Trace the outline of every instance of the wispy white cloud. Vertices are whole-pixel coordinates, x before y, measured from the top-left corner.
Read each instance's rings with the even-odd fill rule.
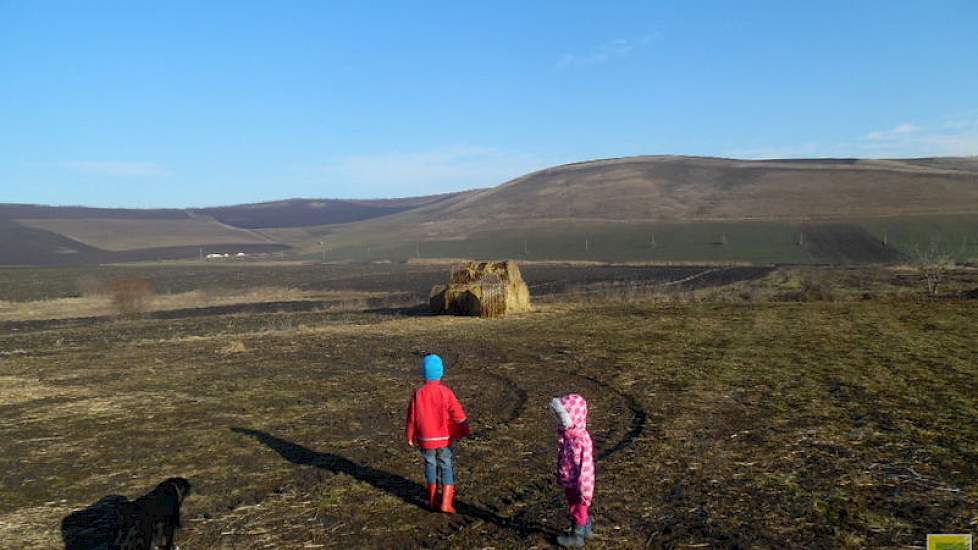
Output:
[[[881,158],[893,158],[943,156],[978,156],[978,112],[955,115],[938,122],[923,124],[904,122],[888,129],[870,131],[857,138],[845,141],[827,142],[813,142],[772,146],[764,145],[731,148],[721,153],[727,156],[750,159],[776,158],[856,157]]]
[[[873,131],[866,134],[865,139],[873,141],[879,141],[897,138],[898,137],[918,132],[921,128],[911,123],[902,123],[890,130],[878,131]]]
[[[168,172],[161,164],[150,162],[106,161],[68,161],[60,164],[65,168],[79,173],[115,177],[147,177],[164,175]]]
[[[601,44],[592,50],[584,53],[564,53],[557,63],[558,68],[581,67],[591,66],[604,64],[616,59],[623,58],[631,54],[640,48],[649,44],[656,35],[650,34],[637,39],[617,38]]]
[[[978,116],[960,116],[942,123],[926,125],[918,125],[910,123],[903,123],[890,130],[869,132],[858,144],[860,149],[874,156],[967,156],[978,155]]]
[[[415,194],[443,192],[496,185],[529,172],[550,166],[555,162],[533,155],[519,154],[486,147],[453,146],[423,151],[396,151],[347,156],[324,163],[292,166],[292,170],[307,179],[323,181],[331,185],[350,186],[346,196],[399,196]]]

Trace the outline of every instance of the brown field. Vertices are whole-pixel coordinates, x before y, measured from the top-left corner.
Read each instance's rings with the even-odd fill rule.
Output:
[[[268,239],[250,231],[226,225],[207,219],[162,220],[104,219],[20,219],[15,221],[24,225],[53,232],[96,248],[111,251],[122,251],[152,248],[195,246],[214,244],[230,245],[239,244],[267,244],[273,242]]]
[[[558,489],[553,483],[554,422],[546,401],[562,392],[579,391],[592,402],[591,430],[598,452],[594,548],[905,548],[922,546],[927,532],[974,532],[978,519],[978,431],[974,326],[978,273],[964,270],[950,274],[942,296],[924,300],[915,271],[869,269],[780,269],[756,274],[708,268],[664,272],[562,267],[536,273],[528,266],[523,275],[538,292],[536,312],[497,320],[431,317],[409,308],[324,311],[270,308],[228,312],[216,306],[159,317],[74,322],[7,322],[0,337],[0,548],[56,548],[61,544],[60,520],[109,494],[137,497],[168,475],[187,476],[195,485],[177,541],[183,548],[548,548],[566,522]],[[423,351],[440,351],[448,363],[446,382],[455,389],[473,421],[474,436],[458,444],[459,513],[453,517],[423,511],[420,460],[402,441],[403,410],[411,388],[419,384],[418,357]],[[330,272],[331,291],[398,290],[437,275],[429,266],[350,266]],[[270,279],[267,271],[146,269],[163,286],[200,289],[221,279],[243,292],[253,280]],[[58,280],[54,269],[11,278],[27,290],[29,281]],[[313,284],[314,277],[297,265],[279,278]]]
[[[206,309],[210,312],[224,306],[236,306],[258,304],[301,302],[317,302],[322,305],[333,304],[351,304],[345,307],[362,307],[369,299],[396,298],[397,294],[374,292],[337,291],[305,291],[294,289],[270,287],[260,287],[245,291],[208,291],[198,290],[174,294],[158,295],[150,292],[144,305],[138,313],[170,312],[176,310]],[[95,317],[107,317],[119,314],[119,310],[110,292],[72,298],[61,298],[28,302],[10,302],[0,301],[0,322],[9,321],[64,319]],[[404,300],[411,299],[402,294]]]

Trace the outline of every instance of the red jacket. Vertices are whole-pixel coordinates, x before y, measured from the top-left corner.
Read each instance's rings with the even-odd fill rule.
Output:
[[[455,440],[467,436],[469,431],[464,410],[452,390],[438,381],[429,381],[414,392],[407,411],[406,434],[408,442],[417,444],[424,449],[435,449],[449,446]]]

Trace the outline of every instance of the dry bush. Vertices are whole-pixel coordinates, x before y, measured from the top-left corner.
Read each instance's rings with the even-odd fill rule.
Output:
[[[762,301],[762,292],[758,288],[751,286],[746,286],[739,289],[735,296],[742,301],[752,303]]]
[[[623,304],[641,302],[673,302],[677,301],[688,302],[695,299],[694,294],[677,288],[631,282],[616,281],[586,284],[573,284],[567,286],[565,292],[550,297],[550,301],[570,301],[595,305],[608,304]]]
[[[798,292],[797,296],[799,301],[808,302],[830,302],[835,300],[835,294],[831,286],[824,281],[810,276],[803,279],[801,283],[801,288]]]
[[[132,277],[111,280],[109,291],[112,303],[119,315],[126,316],[133,316],[143,313],[148,307],[155,295],[153,283],[149,279]]]
[[[754,288],[754,301],[797,302],[834,302],[839,298],[828,274],[820,270],[807,268],[787,268],[777,272],[766,280],[749,285]]]
[[[689,295],[686,299],[687,302],[697,301],[705,303],[757,303],[767,301],[767,297],[763,290],[752,284],[740,285],[725,285],[717,287],[684,293]]]
[[[243,353],[249,351],[249,350],[243,341],[239,340],[234,340],[221,350],[222,353],[227,354],[232,354]]]
[[[927,249],[916,248],[913,254],[913,265],[922,278],[928,295],[933,296],[937,295],[948,274],[954,267],[954,261],[952,256],[940,242],[934,241]]]
[[[298,330],[298,322],[293,316],[270,316],[264,324],[264,332],[294,332]]]
[[[108,295],[110,290],[109,286],[104,279],[101,279],[93,275],[82,275],[77,280],[76,285],[81,296],[88,297],[102,297]]]

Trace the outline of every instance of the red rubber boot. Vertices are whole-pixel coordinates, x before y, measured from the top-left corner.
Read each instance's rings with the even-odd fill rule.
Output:
[[[428,508],[433,511],[438,511],[439,509],[438,501],[437,496],[437,484],[427,484],[427,498]]]
[[[444,485],[441,503],[440,512],[451,514],[457,513],[453,506],[453,502],[455,494],[455,485]]]

